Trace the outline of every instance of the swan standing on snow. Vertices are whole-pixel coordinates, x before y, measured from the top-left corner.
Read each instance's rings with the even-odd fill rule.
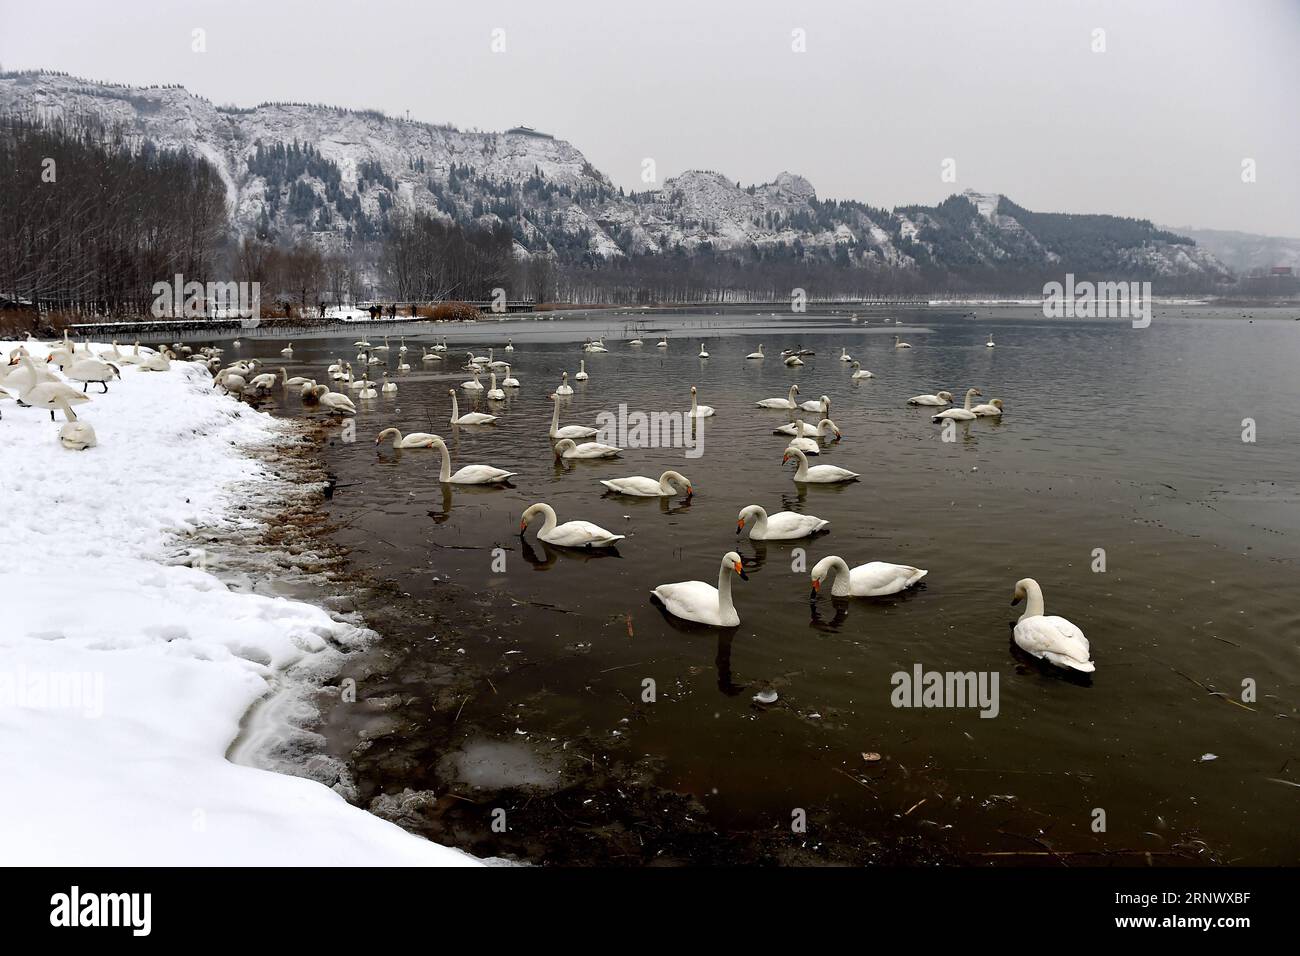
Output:
[[[851,481],[861,477],[858,474],[834,465],[818,465],[810,467],[805,453],[800,449],[791,447],[786,449],[782,463],[783,465],[793,458],[799,462],[794,478],[795,482],[808,483],[835,483]]]
[[[427,448],[432,447],[438,436],[429,433],[415,432],[404,435],[395,427],[389,427],[380,432],[375,441],[376,445],[380,444],[386,437],[393,436],[392,447],[396,449]]]
[[[97,446],[97,437],[92,426],[88,422],[80,421],[66,402],[60,402],[59,406],[65,414],[65,423],[60,429],[58,438],[63,447],[72,450],[84,450]]]
[[[907,404],[919,406],[942,406],[950,404],[953,400],[952,394],[947,391],[940,391],[935,394],[926,394],[914,396],[907,400]]]
[[[520,527],[521,536],[525,533],[531,520],[538,514],[544,515],[544,524],[538,535],[539,540],[560,547],[588,548],[611,547],[626,536],[612,533],[590,522],[579,520],[570,521],[557,525],[557,514],[548,503],[536,503],[527,508],[521,516]]]
[[[798,385],[791,385],[787,398],[771,398],[758,401],[755,406],[764,408],[794,410],[798,407],[795,398],[798,392]]]
[[[597,435],[597,429],[585,426],[570,425],[561,427],[559,423],[559,406],[560,402],[558,394],[552,393],[551,398],[553,402],[553,413],[552,422],[548,434],[552,440],[566,438],[570,439],[589,438]]]
[[[484,413],[472,412],[467,413],[463,416],[459,414],[457,397],[454,389],[449,389],[452,407],[450,421],[451,425],[478,425],[491,424],[497,420],[497,416]]]
[[[1038,659],[1045,659],[1057,666],[1092,673],[1096,667],[1090,659],[1090,645],[1082,631],[1067,619],[1057,616],[1044,616],[1044,601],[1040,585],[1030,577],[1016,582],[1012,603],[1012,607],[1026,599],[1026,608],[1013,629],[1014,642],[1023,650]]]
[[[580,369],[575,376],[575,380],[580,381],[586,381],[589,377],[585,370],[585,360],[580,360]]]
[[[562,374],[562,384],[556,389],[555,394],[560,395],[570,395],[574,394],[573,388],[568,383],[568,374],[567,371]]]
[[[701,581],[691,581],[660,585],[651,592],[673,616],[690,621],[713,626],[734,627],[740,625],[740,618],[732,602],[731,591],[731,574],[738,574],[742,580],[748,580],[740,556],[733,550],[723,556],[720,566],[717,589]]]
[[[635,476],[615,479],[601,480],[600,483],[613,492],[634,497],[669,497],[678,493],[680,489],[689,499],[693,494],[693,487],[688,478],[678,472],[670,470],[664,472],[658,480],[649,477]]]
[[[88,389],[88,385],[93,382],[101,384],[103,395],[108,392],[108,381],[114,377],[120,378],[120,372],[117,366],[111,363],[97,359],[88,359],[81,357],[76,357],[63,370],[71,381],[79,381],[83,383],[83,393]]]
[[[912,345],[909,343],[900,341],[899,336],[895,336],[895,342],[894,349],[911,349]]]
[[[976,388],[970,388],[966,393],[964,407],[960,409],[951,408],[932,416],[932,422],[938,422],[942,420],[951,420],[968,421],[978,417],[972,410],[972,397],[983,394]]]
[[[572,439],[564,438],[557,442],[554,449],[557,458],[566,459],[588,459],[618,457],[623,449],[597,442],[586,442],[579,444]]]
[[[516,474],[487,465],[465,465],[452,474],[450,468],[450,455],[444,441],[438,436],[432,436],[431,447],[439,449],[441,456],[439,482],[445,484],[493,484],[505,482]]]
[[[807,537],[829,527],[829,522],[815,516],[783,511],[769,516],[765,509],[758,505],[750,505],[740,510],[737,520],[737,535],[741,534],[750,518],[754,522],[749,535],[752,540],[789,540]]]
[[[994,398],[988,403],[975,406],[970,410],[978,417],[1001,417],[1003,410],[1003,401],[999,398]]]
[[[746,357],[747,360],[758,360],[765,359],[765,355],[763,349],[764,348],[762,343],[760,343],[756,352],[749,353]]]
[[[854,360],[851,365],[853,372],[851,376],[852,379],[864,379],[873,377],[873,374],[869,371],[861,368],[861,364],[859,360]]]
[[[715,409],[711,406],[698,404],[697,399],[697,388],[693,385],[691,388],[691,409],[689,413],[689,417],[694,418],[712,417],[715,413]]]
[[[844,560],[837,556],[829,556],[819,561],[811,570],[812,599],[816,598],[824,581],[829,577],[833,578],[831,593],[833,597],[876,597],[894,594],[914,585],[928,574],[928,570],[876,561],[850,568]]]

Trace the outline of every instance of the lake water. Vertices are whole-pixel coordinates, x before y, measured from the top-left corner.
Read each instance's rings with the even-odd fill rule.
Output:
[[[865,324],[842,315],[643,315],[643,348],[631,347],[629,315],[426,328],[407,337],[412,372],[396,374],[398,337],[388,360],[399,394],[359,403],[354,443],[333,426],[323,454],[338,483],[327,508],[355,568],[379,582],[358,603],[383,640],[357,662],[358,703],[328,702],[323,732],[354,767],[363,802],[442,843],[535,861],[624,863],[949,861],[972,864],[1295,864],[1300,858],[1300,756],[1296,706],[1300,675],[1300,376],[1300,324],[1288,310],[1160,308],[1146,330],[1121,322],[1047,320],[1031,309],[861,310]],[[595,425],[600,411],[685,411],[692,383],[718,414],[706,421],[700,458],[676,448],[627,449],[620,460],[556,463],[548,438],[551,391],[584,358],[589,376],[563,404],[561,423]],[[1027,575],[1042,583],[1048,612],[1074,620],[1092,641],[1095,675],[1067,675],[1023,656],[1010,641],[1012,585]],[[798,485],[783,458],[785,413],[754,408],[755,400],[784,395],[797,382],[801,401],[827,394],[844,439],[813,459],[862,473],[847,486]],[[739,551],[750,579],[733,583],[741,626],[727,632],[673,620],[649,600],[654,585],[693,578],[714,584],[722,554]],[[828,554],[928,568],[923,585],[891,598],[810,601],[807,567]],[[924,670],[998,674],[998,716],[984,720],[976,708],[895,708],[892,674]],[[613,555],[565,552],[518,533],[520,512],[537,501],[627,536]],[[520,473],[509,488],[440,488],[436,452],[375,447],[374,436],[387,425],[446,436],[454,464],[486,463]],[[499,415],[496,426],[451,428],[447,390],[470,377],[458,366],[494,345],[523,385],[496,404],[457,388],[461,408]],[[950,440],[908,396],[974,387],[1005,402],[1005,418],[958,425]],[[831,530],[809,541],[757,543],[736,535],[736,512],[750,504],[816,514]],[[629,499],[605,494],[598,478],[658,474],[679,469],[695,484],[693,499]],[[289,373],[323,376],[332,356],[357,362],[351,336],[297,341]],[[280,342],[261,338],[225,353],[278,361]],[[447,362],[422,365],[419,346],[451,337]],[[801,369],[786,368],[778,353],[794,346],[816,351]],[[292,416],[327,417],[277,396],[268,407]],[[842,346],[875,377],[852,381]],[[603,333],[609,352],[582,353],[583,340]],[[745,360],[761,341],[769,358]]]

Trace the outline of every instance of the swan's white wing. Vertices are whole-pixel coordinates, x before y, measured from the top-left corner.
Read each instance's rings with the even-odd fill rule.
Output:
[[[714,624],[719,623],[719,594],[715,587],[699,581],[688,581],[657,586],[652,592],[674,616],[699,623]]]
[[[1045,656],[1055,664],[1085,671],[1092,671],[1089,642],[1080,629],[1071,622],[1058,616],[1037,616],[1022,619],[1016,625],[1013,633],[1016,644],[1033,656],[1041,658]]]
[[[800,537],[811,534],[829,523],[814,516],[804,515],[792,512],[782,512],[768,517],[768,529],[769,537],[778,536]]]
[[[483,484],[503,481],[511,477],[515,474],[495,467],[483,465],[471,465],[463,467],[450,477],[450,482],[457,484]]]
[[[662,492],[659,482],[654,479],[642,476],[633,476],[631,477],[603,480],[601,484],[614,491],[630,495],[659,497]]]
[[[853,568],[850,573],[851,591],[856,596],[883,596],[899,592],[914,584],[927,574],[926,570],[884,562],[870,562]]]
[[[616,535],[590,522],[579,520],[573,520],[557,526],[544,538],[547,542],[561,546],[609,545],[622,539],[624,535]]]

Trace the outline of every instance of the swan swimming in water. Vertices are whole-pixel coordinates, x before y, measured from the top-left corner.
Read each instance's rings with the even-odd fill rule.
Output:
[[[794,477],[795,482],[808,483],[837,483],[855,480],[861,476],[843,468],[832,465],[818,465],[809,467],[806,454],[800,448],[786,448],[782,463],[783,465],[793,458],[799,462]]]
[[[799,390],[797,384],[791,385],[787,398],[771,398],[758,401],[755,406],[764,408],[792,410],[798,407],[795,398]]]
[[[977,417],[972,410],[972,397],[983,394],[976,388],[970,388],[966,393],[964,407],[960,409],[951,408],[932,416],[932,422],[938,422],[942,420],[970,421]]]
[[[637,476],[603,480],[599,482],[611,491],[625,495],[637,497],[669,497],[679,493],[679,488],[689,499],[693,494],[693,486],[687,478],[678,472],[670,470],[662,473],[658,480],[649,477]]]
[[[698,355],[699,358],[708,359],[710,356],[708,352],[705,348],[704,342],[700,346],[700,351]]]
[[[697,386],[691,385],[691,399],[692,403],[689,417],[694,418],[712,417],[715,413],[715,409],[711,406],[698,404],[697,399]]]
[[[566,459],[586,459],[619,457],[623,449],[597,442],[586,442],[579,444],[572,439],[564,438],[557,442],[554,449],[557,458]]]
[[[911,349],[912,345],[909,343],[900,341],[899,336],[895,336],[895,342],[894,349]]]
[[[950,404],[953,400],[953,396],[950,392],[941,390],[935,394],[928,394],[913,396],[907,400],[907,404],[921,406],[942,406]]]
[[[819,412],[824,418],[829,415],[831,401],[828,396],[823,395],[817,400],[810,400],[800,403],[799,408],[806,411]]]
[[[580,360],[580,368],[578,372],[575,376],[575,380],[580,381],[586,381],[589,377],[585,370],[585,360]]]
[[[988,403],[975,406],[970,410],[978,417],[1001,417],[1003,410],[1003,401],[999,398],[994,398]]]
[[[1025,578],[1016,583],[1011,605],[1015,606],[1022,600],[1026,600],[1026,608],[1014,628],[1013,637],[1016,645],[1037,659],[1045,659],[1058,666],[1084,672],[1093,672],[1096,666],[1090,659],[1090,645],[1085,635],[1075,624],[1060,616],[1044,616],[1044,601],[1040,585],[1033,578]]]
[[[884,562],[875,561],[850,568],[842,558],[832,555],[822,559],[811,570],[812,597],[814,601],[827,578],[833,578],[831,594],[836,597],[876,597],[889,595],[900,592],[914,585],[928,574],[927,570]]]
[[[396,449],[430,448],[439,437],[430,433],[414,432],[404,436],[396,427],[389,427],[380,432],[375,441],[376,445],[380,444],[386,437],[393,436],[392,447]]]
[[[520,529],[521,536],[525,533],[532,519],[539,514],[544,516],[543,526],[538,534],[539,540],[560,547],[585,548],[613,547],[624,535],[614,534],[590,522],[579,520],[570,521],[557,525],[557,514],[548,503],[536,503],[527,508],[521,516]]]
[[[760,505],[748,505],[739,512],[737,520],[737,535],[739,536],[749,521],[754,521],[749,536],[752,540],[789,540],[807,537],[829,527],[829,522],[812,515],[806,515],[785,511],[770,515]]]
[[[681,619],[713,626],[734,627],[739,625],[740,619],[732,601],[731,592],[731,575],[735,574],[748,581],[740,556],[735,551],[730,551],[723,556],[720,566],[717,588],[700,581],[691,581],[660,585],[652,590],[651,595],[658,599],[669,613]]]
[[[559,422],[559,406],[560,402],[558,394],[554,393],[549,397],[553,400],[553,415],[551,424],[548,434],[552,440],[567,438],[572,439],[589,438],[597,435],[597,429],[586,426],[571,425],[560,427]]]
[[[873,377],[873,374],[869,371],[861,368],[861,362],[855,359],[850,366],[854,370],[851,376],[852,379],[864,379]]]
[[[452,407],[450,421],[451,425],[480,425],[491,424],[497,420],[497,416],[478,412],[470,412],[463,415],[459,415],[457,397],[454,389],[449,389]]]
[[[764,348],[762,343],[760,343],[756,352],[749,353],[746,357],[747,360],[758,360],[765,359],[765,355],[763,349]]]
[[[505,377],[501,384],[506,388],[519,388],[520,384],[518,380],[513,377],[510,366],[508,363],[505,367]]]
[[[487,399],[495,401],[504,401],[505,397],[505,392],[497,384],[496,373],[494,371],[490,373],[490,386],[486,394]]]
[[[436,435],[432,437],[431,447],[437,448],[440,452],[441,458],[439,481],[444,484],[495,484],[504,482],[517,474],[486,465],[469,465],[461,467],[453,474],[450,469],[450,454],[442,438]]]
[[[555,394],[565,396],[574,394],[574,390],[568,383],[568,374],[567,371],[562,374],[562,384],[555,390]]]

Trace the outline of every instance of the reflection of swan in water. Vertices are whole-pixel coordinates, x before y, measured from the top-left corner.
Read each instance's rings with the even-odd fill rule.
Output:
[[[748,684],[734,684],[732,670],[732,646],[736,632],[735,628],[720,629],[716,627],[683,620],[674,616],[657,602],[653,602],[663,620],[672,630],[696,640],[706,637],[711,634],[716,635],[717,640],[715,658],[715,664],[718,690],[725,696],[734,697],[746,691]]]
[[[451,484],[440,484],[442,501],[441,502],[441,511],[431,510],[426,513],[431,517],[436,524],[441,524],[446,522],[450,518],[453,498]]]
[[[811,629],[827,632],[838,632],[848,616],[849,601],[845,599],[832,601],[834,613],[831,619],[827,620],[823,617],[816,602],[810,602],[810,621],[809,625]]]
[[[525,561],[538,570],[545,570],[551,567],[562,557],[569,560],[586,561],[604,558],[622,558],[616,548],[607,548],[587,550],[577,550],[554,547],[539,539],[536,543],[542,551],[540,556],[528,538],[520,537],[522,555]]]

